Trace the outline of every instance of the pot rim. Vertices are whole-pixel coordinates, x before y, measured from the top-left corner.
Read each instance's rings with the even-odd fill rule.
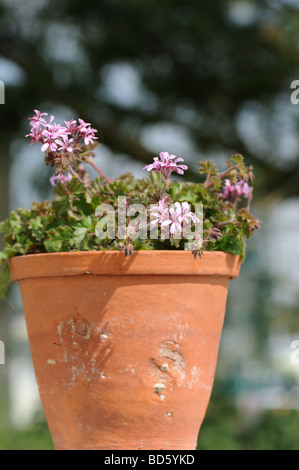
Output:
[[[127,257],[123,252],[115,251],[88,251],[66,252],[34,254],[17,256],[9,259],[11,278],[13,282],[31,278],[89,275],[161,275],[224,276],[234,279],[239,275],[241,263],[240,256],[218,251],[212,252],[204,251],[201,258],[195,259],[191,252],[186,250],[140,250]]]

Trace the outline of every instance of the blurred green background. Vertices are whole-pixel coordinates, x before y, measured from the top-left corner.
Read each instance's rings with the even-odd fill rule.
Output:
[[[131,172],[138,177],[144,175],[142,169],[161,149],[183,157],[189,166],[188,179],[197,179],[197,162],[201,159],[213,159],[221,169],[232,153],[242,153],[255,172],[253,214],[263,221],[262,229],[248,244],[248,253],[239,278],[231,283],[214,387],[206,418],[199,435],[198,449],[219,449],[299,450],[299,366],[293,355],[292,343],[299,339],[299,106],[291,103],[291,83],[299,78],[299,6],[297,0],[200,0],[171,1],[143,0],[68,0],[0,0],[0,78],[5,84],[5,104],[0,106],[0,221],[17,207],[29,207],[31,201],[50,197],[49,173],[39,148],[30,147],[24,137],[28,132],[28,119],[35,109],[54,114],[58,121],[81,117],[98,129],[103,142],[95,161],[111,179],[125,172]],[[53,449],[39,400],[32,367],[18,286],[11,286],[8,300],[1,302],[0,338],[5,344],[5,365],[0,365],[0,449]]]

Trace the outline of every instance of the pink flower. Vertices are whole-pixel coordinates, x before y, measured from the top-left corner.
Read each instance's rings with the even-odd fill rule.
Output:
[[[173,235],[177,229],[181,234],[183,230],[182,225],[181,212],[182,214],[180,203],[176,202],[175,207],[171,207],[169,211],[169,219],[165,221],[162,225],[169,225],[171,235]]]
[[[158,202],[158,206],[155,206],[148,210],[152,211],[156,211],[150,215],[156,217],[156,220],[151,221],[152,224],[156,224],[157,223],[162,224],[163,222],[164,221],[168,219],[168,215],[169,209],[167,205],[165,203],[166,197]]]
[[[53,115],[50,116],[49,122],[46,121],[43,116],[48,116],[48,114],[35,110],[35,115],[30,119],[31,129],[31,133],[26,135],[26,137],[31,137],[31,144],[36,142],[42,144],[41,151],[44,152],[54,152],[58,150],[58,145],[63,145],[63,142],[59,139],[67,137],[67,129],[59,124],[53,123],[54,119]]]
[[[199,222],[199,219],[190,210],[189,204],[186,202],[181,203],[177,202],[173,205],[176,207],[171,207],[169,213],[171,222],[170,225],[170,233],[173,234],[177,228],[183,235],[183,228],[184,224],[188,225],[192,222]]]
[[[41,128],[37,128],[33,127],[32,126],[31,133],[28,134],[24,137],[31,137],[31,140],[30,145],[32,145],[34,143],[44,143],[44,140],[42,134]]]
[[[85,145],[87,145],[91,143],[95,140],[99,138],[94,135],[97,131],[97,130],[90,127],[91,125],[90,123],[86,123],[83,119],[78,119],[79,123],[79,126],[76,120],[71,120],[67,122],[65,121],[66,126],[66,130],[69,135],[71,135],[75,143],[79,143],[83,140]]]
[[[80,124],[78,127],[79,130],[82,137],[86,146],[87,145],[90,143],[94,143],[92,142],[97,139],[99,138],[95,136],[95,132],[97,132],[97,130],[90,127],[92,125],[89,123],[87,123],[83,120],[79,118],[78,120]]]
[[[34,110],[35,114],[34,116],[30,118],[30,125],[36,127],[34,128],[38,128],[36,126],[45,125],[46,125],[46,120],[42,117],[44,116],[48,116],[48,114],[46,113],[42,113],[38,110]]]
[[[80,144],[81,137],[77,122],[76,120],[71,120],[69,121],[65,121],[65,126],[66,124],[65,131],[66,135],[71,136],[75,145],[78,144]]]
[[[191,221],[194,223],[199,223],[199,219],[195,216],[195,214],[190,211],[190,207],[188,203],[186,202],[184,202],[180,204],[180,210],[181,212],[179,216],[179,220],[182,222],[190,223]],[[179,203],[175,203],[176,206],[176,204],[179,205]],[[177,206],[178,209],[179,206]]]
[[[68,138],[68,136],[64,134],[62,136],[63,142],[59,140],[55,141],[57,142],[59,147],[60,147],[58,151],[63,150],[67,152],[72,153],[73,152],[73,148],[71,146],[72,141],[73,143],[73,138]]]
[[[48,114],[35,110],[35,115],[30,119],[31,133],[26,135],[26,137],[31,137],[31,144],[36,143],[42,144],[41,149],[42,152],[73,152],[75,147],[83,141],[86,146],[94,142],[94,140],[99,139],[94,135],[98,130],[91,128],[90,124],[79,118],[79,125],[76,120],[65,121],[65,127],[55,123],[53,114],[51,115],[48,123],[43,116],[48,116]]]
[[[229,198],[230,195],[234,195],[235,193],[235,186],[231,184],[230,180],[228,179],[226,179],[224,183],[225,183],[225,186],[223,190],[223,194],[225,198]]]
[[[78,129],[77,121],[75,120],[72,120],[68,121],[64,121],[66,125],[66,129],[67,133],[73,136],[77,133]]]
[[[158,205],[150,209],[150,211],[156,211],[151,214],[152,217],[156,217],[156,220],[152,220],[151,223],[153,225],[158,223],[161,227],[169,226],[170,235],[174,235],[177,230],[184,237],[183,230],[184,226],[193,223],[199,222],[199,219],[190,210],[189,204],[186,202],[181,203],[177,202],[169,209],[165,204],[165,198],[159,201]]]
[[[179,162],[184,162],[184,159],[178,158],[174,155],[167,152],[160,152],[159,157],[154,157],[154,161],[151,165],[147,165],[142,169],[147,169],[148,171],[152,171],[154,172],[159,171],[164,175],[165,180],[169,180],[170,176],[173,171],[179,174],[184,174],[184,171],[188,169],[187,165],[177,164]]]
[[[41,151],[44,152],[55,152],[58,148],[57,143],[53,141],[52,141],[49,137],[43,145],[42,144]]]
[[[225,182],[225,186],[223,190],[223,195],[226,200],[232,196],[239,197],[243,197],[247,199],[251,199],[252,198],[252,194],[253,188],[249,186],[247,182],[245,182],[242,180],[233,184],[231,184],[230,180],[226,178]]]
[[[47,128],[50,130],[43,130],[42,132],[43,140],[43,144],[41,148],[42,153],[43,152],[49,151],[56,152],[58,148],[58,144],[62,143],[60,139],[59,138],[61,137],[61,133],[53,131],[50,127]]]
[[[249,186],[247,182],[246,181],[243,185],[242,192],[242,196],[250,200],[251,198],[252,200],[252,196],[253,188]]]
[[[58,174],[60,175],[54,175],[50,178],[50,182],[52,186],[55,186],[59,180],[62,184],[65,184],[71,180],[72,179],[72,175],[69,173],[66,175]]]
[[[48,116],[48,114],[46,113],[42,113],[38,110],[34,110],[35,114],[35,115],[30,118],[29,117],[30,125],[32,126],[30,134],[28,134],[24,137],[31,137],[32,141],[31,139],[30,145],[34,143],[44,143],[44,140],[42,134],[42,128],[46,126],[47,124],[46,120],[42,117],[44,116]]]

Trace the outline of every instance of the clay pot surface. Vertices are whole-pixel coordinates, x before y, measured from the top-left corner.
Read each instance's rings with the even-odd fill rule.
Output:
[[[140,251],[127,258],[121,252],[81,252],[29,255],[12,258],[10,264],[12,280],[19,281],[29,338],[32,358],[42,404],[53,440],[55,449],[84,450],[118,449],[181,450],[196,448],[198,433],[206,412],[213,384],[225,310],[229,280],[238,276],[240,265],[240,257],[220,252],[204,252],[202,259],[195,259],[189,251]]]

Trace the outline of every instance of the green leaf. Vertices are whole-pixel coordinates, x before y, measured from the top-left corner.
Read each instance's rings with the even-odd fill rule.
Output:
[[[85,199],[88,204],[91,204],[92,200],[92,197],[91,196],[87,191],[84,196],[85,196]]]
[[[8,258],[7,253],[3,251],[1,252],[0,253],[0,263],[1,263],[7,260]]]
[[[68,210],[72,209],[70,198],[68,195],[58,195],[53,202],[53,206],[54,210],[58,215],[62,215],[66,213],[67,213]]]
[[[93,222],[91,216],[86,216],[88,217],[85,217],[81,220],[80,225],[83,227],[85,227],[91,230],[93,229]]]
[[[46,232],[46,237],[47,237],[44,241],[44,245],[48,253],[49,252],[54,252],[69,251],[71,244],[72,234],[73,232],[71,227],[67,226],[59,226],[61,227],[54,228]]]
[[[149,178],[152,184],[156,186],[156,185],[158,186],[163,183],[163,177],[161,173],[157,172],[151,172],[153,171],[149,172]]]
[[[10,282],[10,271],[8,263],[8,261],[2,259],[2,261],[0,264],[0,298],[4,299],[6,296],[7,292]],[[4,256],[1,252],[0,257]]]
[[[9,231],[10,227],[10,221],[11,220],[7,219],[1,222],[0,223],[0,233],[5,233]]]
[[[86,239],[88,228],[84,227],[79,227],[81,228],[78,228],[74,231],[73,238],[72,237],[75,247],[79,249],[83,249],[84,243],[84,242]]]
[[[47,252],[51,253],[52,252],[60,252],[62,247],[62,240],[59,238],[50,238],[44,241],[44,245],[47,251]]]
[[[28,225],[28,228],[32,231],[32,235],[36,240],[41,241],[44,233],[45,225],[45,219],[44,219],[40,216],[38,216],[30,221]]]
[[[175,181],[171,183],[171,184],[168,191],[171,196],[172,200],[176,202],[177,201],[178,201],[179,194],[182,192],[183,183],[176,181]]]
[[[228,235],[224,235],[219,241],[214,244],[216,250],[227,252],[230,253],[237,255],[240,255],[241,259],[243,260],[245,256],[245,244],[243,240],[241,239],[235,239],[231,237]]]
[[[211,179],[211,180],[213,183],[213,188],[217,190],[221,190],[220,189],[222,185],[222,183],[220,179],[214,176]]]
[[[218,171],[215,164],[208,160],[203,160],[198,163],[199,167],[199,168],[198,172],[201,174],[209,174],[210,176],[214,176],[218,174]]]
[[[76,220],[80,220],[79,216],[75,214],[77,213],[74,212],[74,210],[70,209],[67,212],[67,214],[71,219]]]
[[[244,157],[240,154],[235,154],[231,156],[231,160],[237,164],[239,166],[244,166]]]
[[[89,215],[88,217],[84,217],[76,227],[74,231],[72,239],[76,248],[80,249],[84,249],[84,242],[87,241],[87,237],[88,233],[89,232],[94,230],[92,219]]]
[[[238,154],[231,156],[231,160],[235,163],[236,163],[239,171],[239,176],[246,181],[247,180],[249,179],[252,180],[252,175],[253,177],[252,170],[252,166],[246,167],[245,163],[244,158],[242,155]]]

